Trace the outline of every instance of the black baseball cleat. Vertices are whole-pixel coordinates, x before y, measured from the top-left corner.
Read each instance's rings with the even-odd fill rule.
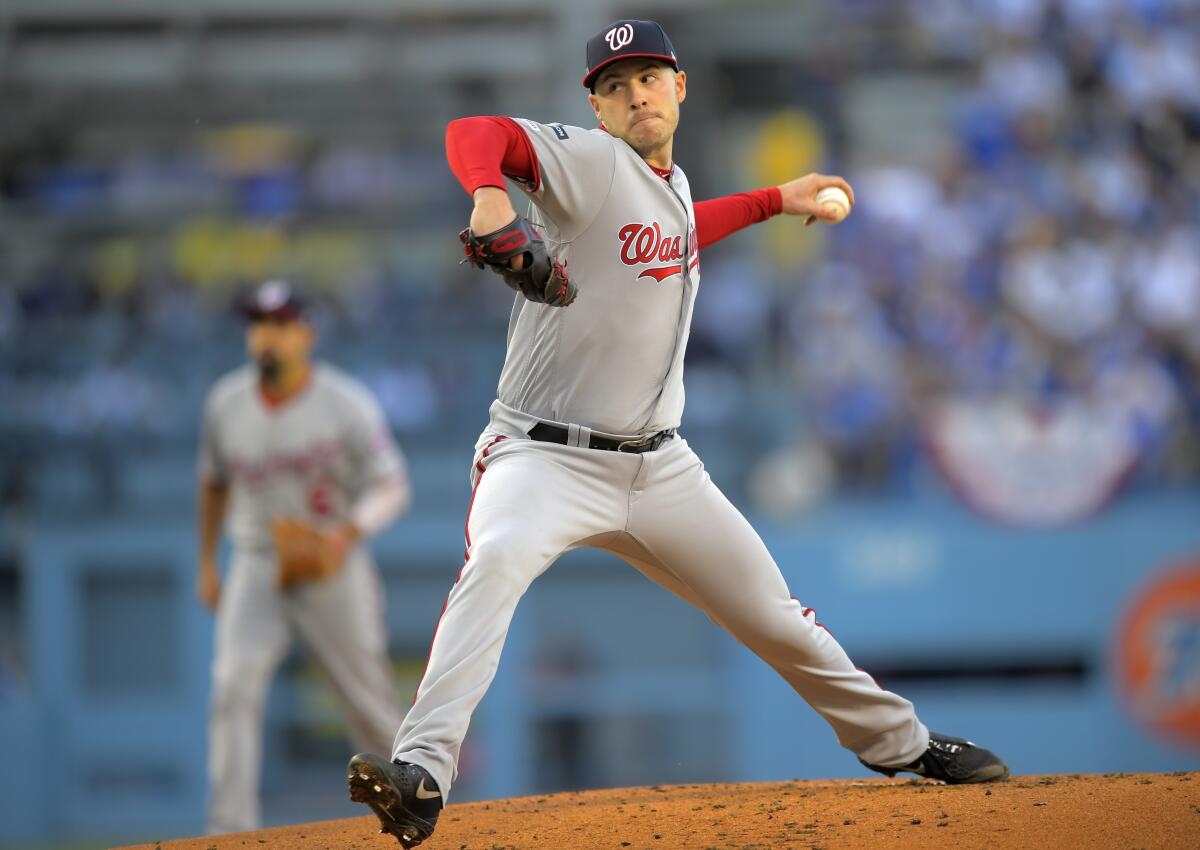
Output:
[[[347,778],[351,800],[369,805],[381,823],[381,832],[395,836],[404,848],[413,848],[432,835],[443,804],[442,795],[435,781],[425,769],[414,764],[388,761],[384,758],[370,753],[357,754],[349,761]]]
[[[893,778],[898,772],[909,772],[951,784],[979,783],[1000,780],[1008,776],[1008,767],[1000,758],[990,751],[965,740],[931,732],[928,749],[918,759],[904,766],[888,767],[873,765],[861,760],[862,764],[872,770]]]

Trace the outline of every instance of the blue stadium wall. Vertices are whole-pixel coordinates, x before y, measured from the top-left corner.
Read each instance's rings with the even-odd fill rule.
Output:
[[[793,522],[754,518],[795,594],[879,682],[911,698],[931,729],[972,738],[1002,753],[1016,774],[1200,769],[1196,740],[1155,731],[1131,710],[1114,661],[1135,599],[1159,578],[1181,565],[1200,564],[1200,496],[1130,495],[1086,523],[1054,531],[1019,531],[989,524],[946,499],[838,501]],[[26,666],[0,693],[0,741],[7,767],[0,774],[0,845],[28,846],[40,840],[158,840],[202,830],[211,618],[194,601],[194,530],[187,519],[150,522],[135,514],[116,514],[102,521],[39,520],[29,529],[17,632]],[[518,611],[495,684],[475,717],[453,799],[460,801],[604,785],[867,776],[810,709],[760,661],[694,611],[614,558],[586,551],[569,554],[534,586]],[[335,709],[300,656],[287,663],[269,702],[264,786],[270,823],[360,814],[343,798],[340,768],[347,750]],[[462,555],[462,521],[440,512],[410,516],[380,538],[374,547],[386,578],[397,678],[406,700],[418,680],[435,621]],[[1200,687],[1200,645],[1181,643],[1176,697],[1195,700]],[[1193,606],[1181,614],[1200,635],[1200,612]]]

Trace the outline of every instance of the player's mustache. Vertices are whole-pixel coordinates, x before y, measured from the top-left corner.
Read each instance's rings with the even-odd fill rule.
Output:
[[[280,372],[280,362],[273,352],[268,351],[260,354],[256,361],[260,378],[264,383],[273,383],[278,379]]]

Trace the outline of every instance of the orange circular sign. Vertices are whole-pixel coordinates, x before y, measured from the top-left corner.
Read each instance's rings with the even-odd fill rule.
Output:
[[[1158,574],[1134,596],[1119,629],[1116,650],[1118,678],[1123,695],[1137,718],[1153,730],[1179,744],[1200,748],[1200,560],[1168,569]]]

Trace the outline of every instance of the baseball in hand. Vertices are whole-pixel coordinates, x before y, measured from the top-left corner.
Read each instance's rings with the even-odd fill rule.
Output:
[[[825,208],[826,212],[834,212],[832,223],[840,222],[850,213],[851,205],[848,197],[844,190],[835,186],[827,186],[818,192],[815,199],[818,205]]]

